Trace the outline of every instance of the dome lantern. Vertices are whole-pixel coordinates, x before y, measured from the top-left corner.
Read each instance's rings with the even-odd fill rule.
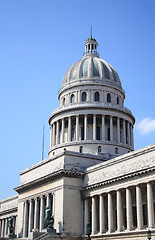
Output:
[[[90,37],[86,40],[85,45],[85,51],[84,56],[87,56],[91,54],[95,56],[99,57],[99,54],[97,52],[97,48],[98,44],[96,40],[96,38],[95,40],[92,36],[92,26],[91,28],[91,32]]]

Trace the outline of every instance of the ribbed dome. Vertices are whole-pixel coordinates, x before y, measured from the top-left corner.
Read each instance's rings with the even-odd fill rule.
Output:
[[[99,80],[103,83],[109,84],[114,86],[118,85],[119,88],[122,88],[120,80],[118,75],[115,69],[109,64],[105,61],[96,56],[93,56],[93,54],[89,54],[89,55],[83,57],[83,59],[78,61],[71,66],[66,73],[63,79],[63,82],[62,87],[64,87],[66,85],[76,81],[77,80],[87,80],[87,82],[89,78],[90,81],[94,79]]]

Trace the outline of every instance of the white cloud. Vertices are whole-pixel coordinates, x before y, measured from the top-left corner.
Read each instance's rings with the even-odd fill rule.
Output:
[[[136,127],[139,131],[140,133],[140,134],[144,135],[149,133],[151,132],[155,132],[155,119],[152,119],[148,117],[149,118],[145,118],[138,123]]]

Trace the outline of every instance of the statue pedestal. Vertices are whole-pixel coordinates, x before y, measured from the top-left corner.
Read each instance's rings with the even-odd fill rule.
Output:
[[[54,229],[50,229],[46,228],[48,229],[42,229],[42,232],[51,234],[52,235],[57,235],[55,236],[60,235],[56,233],[56,229],[52,228]]]
[[[17,234],[16,236],[13,232],[12,234],[10,234],[9,233],[8,238],[11,239],[17,238]]]

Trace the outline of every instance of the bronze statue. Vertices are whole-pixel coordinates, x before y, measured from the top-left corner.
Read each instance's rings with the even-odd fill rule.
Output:
[[[54,224],[54,219],[51,213],[51,211],[49,207],[46,207],[45,220],[44,222],[45,226],[46,229],[51,231],[54,232],[55,232],[55,230],[53,226]]]
[[[8,222],[9,234],[10,235],[14,234],[14,226],[13,225],[14,221],[14,217],[12,216],[11,216],[8,218]]]

